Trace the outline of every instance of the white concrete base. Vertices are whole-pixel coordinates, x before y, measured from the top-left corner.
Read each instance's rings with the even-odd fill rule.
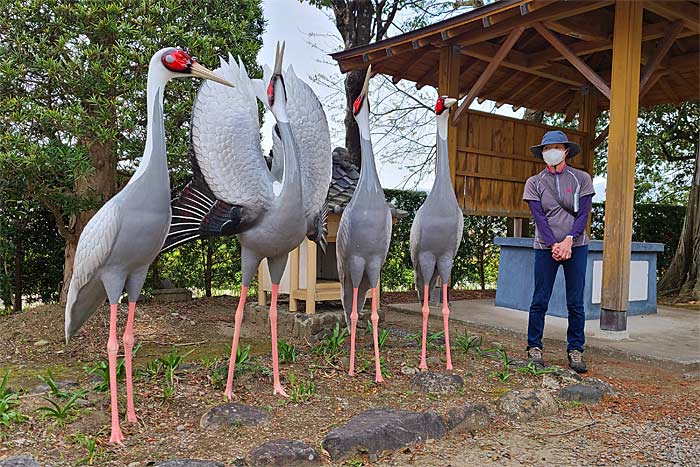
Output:
[[[630,340],[629,332],[628,330],[622,331],[612,331],[599,329],[594,332],[594,337],[601,339],[617,341]]]

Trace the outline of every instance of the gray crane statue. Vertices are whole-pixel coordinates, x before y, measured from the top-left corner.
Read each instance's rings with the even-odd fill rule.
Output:
[[[233,396],[233,380],[236,357],[248,288],[262,259],[267,258],[272,284],[270,314],[274,394],[287,397],[279,376],[277,340],[277,299],[279,284],[287,262],[288,253],[298,246],[307,236],[325,249],[327,213],[325,198],[330,184],[332,164],[328,124],[320,102],[309,86],[296,76],[291,68],[282,73],[284,46],[278,44],[274,70],[265,67],[264,81],[250,79],[241,61],[238,65],[230,55],[228,64],[222,60],[220,73],[236,85],[233,89],[205,82],[200,89],[193,108],[191,127],[191,156],[194,178],[172,204],[173,219],[163,252],[196,238],[237,235],[241,245],[242,257],[242,280],[241,295],[235,314],[233,336],[225,395],[230,400]],[[279,181],[272,174],[263,157],[259,136],[258,110],[256,96],[271,110],[276,120],[282,147],[274,155],[283,158],[281,166],[275,166],[281,175]]]
[[[389,247],[392,228],[392,217],[376,169],[370,136],[368,90],[371,71],[371,64],[367,71],[363,88],[353,105],[353,113],[359,127],[361,148],[361,169],[359,179],[351,200],[343,212],[340,222],[336,241],[337,263],[339,279],[342,288],[341,299],[347,324],[350,328],[351,341],[350,348],[349,376],[354,376],[355,345],[358,310],[364,307],[367,292],[371,289],[371,315],[375,360],[375,382],[379,383],[383,382],[380,363],[378,340],[378,316],[376,290],[381,272]]]
[[[427,369],[426,356],[426,339],[429,311],[429,295],[439,275],[442,285],[442,307],[446,352],[446,367],[449,371],[452,367],[449,339],[449,310],[447,292],[454,257],[461,242],[463,230],[463,215],[458,203],[452,186],[449,162],[447,137],[450,109],[458,100],[441,95],[437,100],[435,109],[437,124],[437,151],[436,174],[431,191],[415,215],[410,234],[411,257],[414,268],[415,281],[419,298],[422,302],[422,337],[420,369]]]
[[[127,421],[137,422],[134,407],[132,381],[132,351],[134,343],[133,328],[136,302],[146,277],[148,268],[159,252],[167,235],[171,219],[169,182],[163,114],[163,92],[166,84],[171,78],[200,77],[230,86],[232,85],[197,62],[180,48],[166,48],[156,52],[150,60],[147,83],[147,127],[145,149],[140,165],[124,189],[102,206],[85,227],[78,242],[65,313],[65,334],[67,342],[107,298],[110,304],[110,326],[107,346],[111,399],[111,430],[110,443],[121,444],[124,439],[119,422],[117,394],[116,361],[119,346],[117,338],[117,309],[119,299],[125,288],[129,298],[127,322],[123,338],[125,353],[127,396]]]

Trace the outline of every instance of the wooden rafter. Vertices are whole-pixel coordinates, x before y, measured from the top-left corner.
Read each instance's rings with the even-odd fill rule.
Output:
[[[609,126],[608,124],[601,132],[593,141],[591,144],[591,148],[592,150],[598,147],[607,137],[609,133]]]
[[[613,0],[605,1],[567,2],[555,2],[526,15],[522,16],[515,16],[501,22],[491,27],[485,28],[477,28],[456,36],[450,40],[451,43],[465,46],[474,44],[493,39],[507,34],[513,29],[524,25],[526,26],[535,21],[552,21],[598,9],[614,3]]]
[[[671,20],[678,20],[682,21],[684,26],[696,33],[700,33],[700,24],[697,6],[684,1],[679,1],[669,2],[655,0],[657,1],[648,1],[644,3],[644,8],[658,15]]]
[[[606,82],[580,58],[576,55],[550,31],[546,27],[540,23],[534,23],[533,27],[583,75],[590,82],[605,96],[610,99],[610,88]]]
[[[582,18],[569,18],[556,21],[546,22],[545,24],[548,29],[552,30],[564,35],[587,41],[612,41],[612,31],[608,28],[608,23],[592,21],[588,21],[584,22]]]
[[[683,23],[680,21],[676,21],[670,25],[666,35],[660,46],[655,51],[652,57],[648,60],[641,73],[640,88],[640,94],[644,93],[645,88],[651,77],[666,55],[671,46],[675,41],[678,35],[683,28]]]
[[[416,88],[420,90],[423,87],[427,84],[427,80],[434,75],[438,74],[439,62],[439,55],[435,62],[431,63],[426,72],[422,75],[416,81]]]
[[[517,50],[512,49],[508,55],[502,62],[503,66],[519,71],[575,86],[583,85],[584,83],[579,74],[575,69],[561,64],[554,64],[545,69],[536,69],[528,66],[528,60],[526,54]],[[495,56],[499,49],[498,45],[487,42],[460,48],[462,54],[470,56],[487,61],[491,61]]]
[[[399,71],[399,72],[393,74],[392,81],[395,85],[400,81],[407,71],[418,63],[428,54],[434,50],[428,48],[424,48],[416,55],[412,57],[408,57],[407,62],[403,65]]]
[[[571,51],[578,56],[587,55],[605,50],[612,50],[612,40],[598,40],[596,41],[579,41],[568,45]],[[535,68],[543,67],[553,61],[564,60],[557,50],[546,50],[533,54],[529,58],[529,66]],[[669,27],[672,23],[666,21],[645,25],[643,31],[643,41],[648,41],[664,37]],[[685,37],[696,34],[691,31],[682,31],[678,37]]]
[[[583,96],[581,92],[578,92],[567,106],[564,113],[565,114],[565,118],[564,122],[567,123],[573,120],[574,117],[578,112],[581,106],[583,100]]]
[[[472,87],[456,111],[453,116],[453,122],[457,122],[464,111],[478,95],[487,81],[488,81],[526,28],[522,25],[513,29],[501,46],[497,54],[489,64],[476,82]]]
[[[463,94],[461,92],[461,85],[470,85],[474,82],[477,80],[472,80],[468,82],[465,82],[466,78],[476,70],[480,70],[477,74],[477,79],[480,74],[483,73],[484,69],[488,66],[488,62],[481,61],[474,58],[474,61],[462,71],[458,80],[458,84],[460,87],[460,94],[459,98],[463,97],[467,93]]]

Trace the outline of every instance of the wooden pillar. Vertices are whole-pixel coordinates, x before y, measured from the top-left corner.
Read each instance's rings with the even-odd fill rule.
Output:
[[[447,46],[440,49],[439,75],[438,94],[454,98],[459,98],[459,80],[461,64],[461,55],[458,47]],[[448,125],[448,153],[453,187],[455,186],[457,143],[459,126]]]
[[[315,299],[317,275],[316,276],[317,266],[317,245],[313,241],[306,239],[307,255],[307,262],[306,266],[307,270],[307,281],[306,304],[306,308],[305,310],[306,314],[315,314]]]
[[[610,108],[610,127],[608,141],[608,163],[605,222],[602,280],[600,330],[622,332],[627,330],[627,315],[629,287],[636,147],[642,28],[642,3],[638,1],[617,1],[615,7]]]
[[[266,306],[267,302],[266,301],[266,293],[264,290],[263,282],[264,280],[264,269],[262,261],[258,268],[258,304],[261,306]]]
[[[289,257],[290,277],[289,310],[290,312],[294,312],[298,311],[298,305],[297,300],[294,296],[299,289],[299,270],[300,266],[299,261],[299,251],[300,247],[297,247],[291,252]]]

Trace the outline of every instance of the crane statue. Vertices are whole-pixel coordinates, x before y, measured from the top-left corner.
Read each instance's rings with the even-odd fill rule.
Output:
[[[435,109],[437,124],[437,152],[436,175],[431,191],[416,214],[410,232],[411,259],[414,267],[415,281],[419,297],[422,302],[422,339],[420,369],[427,369],[426,358],[426,339],[429,310],[429,292],[434,286],[439,275],[442,286],[442,311],[444,326],[446,353],[446,369],[452,369],[449,339],[449,309],[447,295],[447,286],[450,276],[454,257],[461,242],[463,227],[463,215],[456,198],[452,185],[448,154],[447,133],[450,109],[458,100],[441,95],[437,100]]]
[[[368,90],[371,73],[371,64],[368,69],[362,91],[353,104],[353,112],[360,131],[361,157],[361,169],[359,179],[351,200],[343,212],[338,230],[336,244],[338,274],[342,289],[341,299],[351,336],[350,351],[349,376],[354,376],[354,367],[356,328],[358,317],[358,307],[363,308],[368,289],[372,291],[371,314],[375,360],[375,382],[379,383],[383,382],[380,363],[378,341],[378,319],[376,289],[389,246],[392,228],[392,216],[377,174],[370,136]]]
[[[283,74],[282,67],[284,44],[278,44],[274,70],[265,67],[265,81],[250,79],[241,61],[238,65],[230,55],[228,64],[222,59],[220,73],[236,85],[233,89],[205,82],[199,91],[193,110],[191,128],[191,156],[194,178],[173,203],[173,221],[163,252],[196,238],[237,235],[241,245],[242,257],[242,279],[241,296],[235,313],[234,330],[225,395],[230,400],[233,396],[232,387],[236,356],[248,288],[262,259],[267,258],[272,284],[270,312],[274,393],[287,397],[279,376],[277,341],[277,299],[279,284],[287,262],[288,253],[298,246],[307,236],[325,249],[327,212],[324,201],[330,184],[332,164],[328,124],[319,100],[307,84],[297,77],[291,67]],[[277,122],[280,144],[275,155],[283,160],[275,167],[278,179],[268,169],[260,147],[257,97],[271,110]]]
[[[125,288],[129,299],[127,323],[123,337],[125,352],[127,395],[127,420],[137,422],[134,408],[132,382],[132,351],[134,343],[133,328],[136,302],[146,277],[148,268],[159,252],[167,235],[171,219],[169,182],[163,116],[163,91],[167,82],[174,77],[200,77],[230,86],[231,84],[207,69],[179,48],[165,48],[155,53],[150,60],[147,83],[147,132],[145,150],[140,165],[124,189],[102,206],[85,227],[78,242],[65,313],[65,334],[67,342],[108,297],[110,305],[110,325],[107,349],[109,366],[111,401],[111,430],[110,443],[122,444],[123,438],[119,423],[116,381],[116,360],[119,347],[117,336],[117,309],[119,299]]]

